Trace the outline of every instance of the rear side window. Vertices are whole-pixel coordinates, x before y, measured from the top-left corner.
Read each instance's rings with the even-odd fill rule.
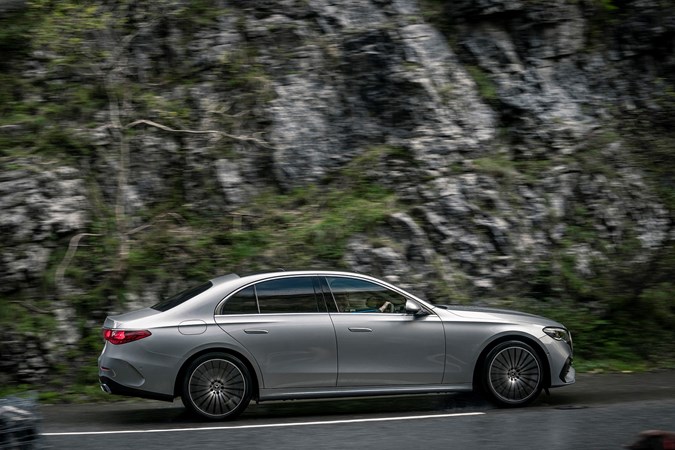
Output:
[[[167,311],[208,290],[213,285],[210,281],[192,288],[190,288],[175,295],[152,306],[151,308],[163,312]]]
[[[255,314],[259,313],[256,299],[254,287],[250,286],[238,292],[229,298],[222,307],[221,314]]]
[[[244,289],[227,298],[219,313],[223,315],[234,314],[253,314],[306,313],[327,312],[323,296],[315,294],[318,288],[318,280],[314,277],[295,277],[278,279],[260,282]]]
[[[325,312],[325,307],[320,307],[314,288],[313,277],[296,277],[292,278],[286,278],[262,282],[255,285],[259,305],[260,313],[308,313]]]

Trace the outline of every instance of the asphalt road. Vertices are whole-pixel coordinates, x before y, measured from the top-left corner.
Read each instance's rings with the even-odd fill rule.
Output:
[[[475,395],[428,395],[311,401],[275,402],[253,405],[235,422],[200,422],[185,413],[180,402],[130,401],[83,405],[59,405],[42,407],[41,447],[57,449],[87,448],[198,449],[218,448],[239,449],[333,449],[356,448],[381,449],[566,449],[619,449],[635,440],[639,432],[649,429],[675,430],[675,370],[640,374],[580,374],[575,385],[551,391],[551,396],[543,394],[533,406],[519,409],[497,409]]]

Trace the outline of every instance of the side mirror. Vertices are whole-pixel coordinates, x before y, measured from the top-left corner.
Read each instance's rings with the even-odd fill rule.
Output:
[[[417,317],[425,316],[428,315],[428,312],[420,307],[417,303],[413,301],[408,299],[409,300],[406,300],[405,308],[406,314],[413,315]]]

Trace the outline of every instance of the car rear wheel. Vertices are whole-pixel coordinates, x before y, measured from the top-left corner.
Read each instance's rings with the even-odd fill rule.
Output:
[[[185,406],[191,411],[202,417],[213,420],[221,420],[234,418],[248,406],[252,393],[252,384],[248,369],[240,360],[233,356],[223,353],[211,353],[202,356],[193,361],[187,369],[183,384],[182,399]]]
[[[526,343],[519,341],[508,341],[498,345],[488,353],[483,366],[483,380],[484,390],[497,405],[510,407],[526,405],[536,399],[543,388],[544,372],[542,362],[534,349]]]

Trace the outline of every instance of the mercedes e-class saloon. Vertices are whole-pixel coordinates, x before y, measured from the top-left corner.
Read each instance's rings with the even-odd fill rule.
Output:
[[[271,272],[241,277],[234,274],[224,275],[180,293],[149,308],[106,318],[103,328],[104,346],[98,362],[101,388],[109,393],[173,401],[178,396],[189,410],[207,419],[230,419],[241,413],[251,401],[392,394],[434,393],[479,390],[500,406],[520,406],[532,402],[543,389],[573,384],[576,376],[572,363],[572,337],[562,324],[545,318],[513,311],[431,304],[385,281],[361,274],[327,271]]]

